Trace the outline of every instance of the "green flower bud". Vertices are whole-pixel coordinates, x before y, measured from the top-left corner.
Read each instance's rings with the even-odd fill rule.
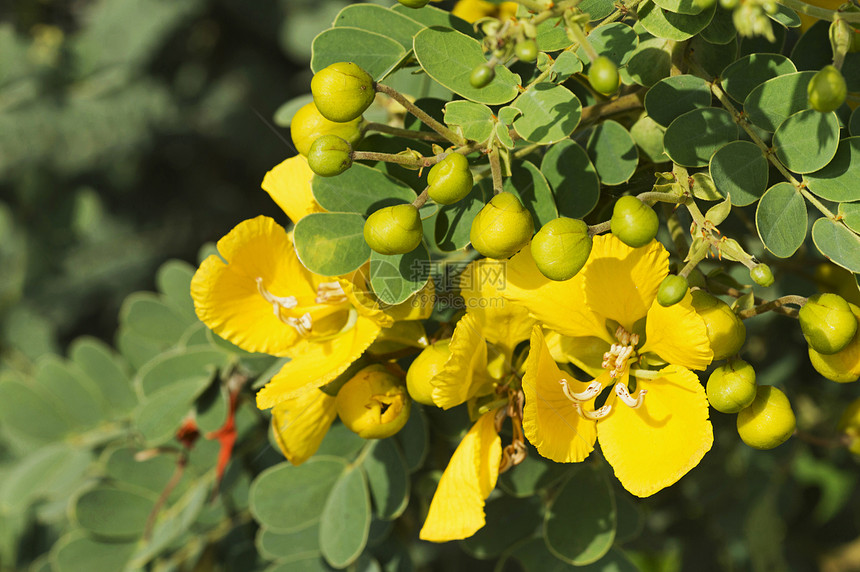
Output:
[[[714,360],[721,360],[739,352],[745,341],[746,330],[743,323],[726,303],[702,290],[694,290],[692,294],[692,304],[695,310],[704,321],[707,329],[707,334],[714,356]]]
[[[336,135],[329,134],[317,138],[310,147],[307,158],[309,167],[318,175],[326,177],[338,175],[347,170],[352,164],[352,147],[349,142]]]
[[[814,109],[823,113],[834,111],[840,107],[845,101],[847,94],[847,85],[840,71],[831,65],[827,65],[814,75],[807,87],[809,101],[809,105]]]
[[[661,306],[668,307],[680,302],[684,297],[689,289],[688,281],[685,277],[677,275],[668,275],[661,283],[658,290],[656,299]]]
[[[860,397],[851,402],[844,411],[840,419],[837,430],[847,438],[849,450],[856,455],[860,455]]]
[[[382,365],[372,365],[360,371],[343,386],[337,394],[336,407],[338,415],[345,426],[365,439],[380,439],[389,437],[397,433],[407,422],[411,408],[411,400],[403,384]]]
[[[473,185],[473,177],[469,167],[468,161],[464,155],[457,153],[451,153],[431,168],[428,174],[428,194],[431,199],[440,204],[446,205],[455,203],[467,196]]]
[[[314,141],[324,135],[335,135],[347,141],[352,145],[356,144],[362,136],[360,126],[362,120],[360,116],[354,120],[344,123],[332,122],[321,115],[312,101],[298,110],[292,119],[290,127],[290,134],[294,145],[299,154],[307,157]]]
[[[765,287],[771,286],[774,282],[773,274],[769,266],[763,263],[755,266],[750,270],[750,277],[755,283]]]
[[[534,228],[532,216],[516,196],[509,192],[501,192],[493,197],[482,209],[473,220],[470,231],[470,240],[473,247],[480,253],[488,258],[505,259],[513,255],[525,246],[533,236]]]
[[[809,346],[819,353],[824,354],[833,354],[845,348],[852,339],[857,331],[857,321],[851,310],[847,301],[837,294],[826,293],[811,296],[805,305],[800,309],[798,317],[803,334]]]
[[[723,413],[737,413],[751,404],[756,397],[756,375],[752,366],[743,360],[735,359],[714,370],[707,381],[706,391],[709,402],[714,409]]]
[[[719,0],[720,5],[723,9],[728,10],[734,10],[739,4],[740,0]]]
[[[588,232],[588,225],[581,220],[564,217],[560,217],[546,223],[534,236],[530,245],[532,257],[541,273],[549,279],[559,281],[570,279],[579,272],[588,259],[592,246],[592,238]]]
[[[617,67],[614,62],[607,57],[600,56],[592,61],[588,74],[589,82],[594,90],[601,94],[608,95],[615,93],[618,89],[620,85],[620,78]]]
[[[810,346],[808,352],[812,365],[820,374],[826,378],[839,383],[846,383],[856,381],[860,376],[860,330],[859,326],[854,337],[845,348],[833,354],[823,354],[817,351]],[[849,306],[860,326],[860,309],[849,302]]]
[[[365,110],[371,105],[375,97],[375,91],[373,78],[355,63],[347,62],[338,62],[325,68],[314,75],[311,82],[311,89],[316,107],[325,118],[337,122],[348,122],[360,117]]]
[[[451,354],[450,347],[450,339],[444,339],[436,342],[424,349],[415,359],[407,371],[406,382],[409,394],[414,401],[426,405],[434,405],[432,397],[433,387],[430,382],[443,368]]]
[[[479,89],[484,87],[491,83],[495,76],[495,70],[487,64],[480,64],[473,69],[470,75],[470,83],[472,87]]]
[[[748,445],[757,449],[771,449],[783,443],[793,434],[796,424],[796,420],[788,399],[782,391],[772,386],[759,386],[756,391],[756,395],[751,405],[739,412],[737,419],[737,429],[742,440]]]
[[[375,251],[385,255],[404,254],[413,250],[420,244],[423,236],[423,228],[420,217],[419,210],[411,204],[402,204],[382,208],[371,214],[366,221],[363,232],[364,238],[368,245]]]
[[[409,8],[418,9],[422,8],[428,4],[430,0],[398,0],[400,4],[401,4]]]
[[[615,204],[610,222],[611,232],[624,243],[634,248],[644,246],[654,239],[657,233],[659,222],[656,214],[653,209],[634,196],[622,196]]]
[[[515,47],[515,55],[520,60],[528,63],[533,62],[537,59],[538,49],[535,41],[529,39],[517,43]]]

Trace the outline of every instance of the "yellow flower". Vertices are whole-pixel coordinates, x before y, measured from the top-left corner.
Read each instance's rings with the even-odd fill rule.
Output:
[[[345,371],[376,338],[382,325],[389,325],[391,320],[381,312],[361,305],[355,286],[349,280],[316,275],[305,269],[296,256],[290,235],[272,219],[262,216],[240,223],[216,244],[222,257],[211,255],[202,263],[192,279],[191,289],[198,317],[217,334],[247,351],[290,357],[289,361],[256,396],[260,409],[270,408],[287,399],[296,398],[324,385]]]
[[[261,186],[287,215],[295,223],[308,214],[325,211],[316,201],[312,192],[311,181],[314,175],[303,155],[297,155],[282,162],[266,173]]]
[[[495,426],[495,411],[483,414],[459,444],[442,476],[430,506],[427,518],[418,536],[423,540],[441,542],[469,537],[485,525],[484,503],[495,487],[499,472],[502,454],[501,441]]]
[[[517,2],[503,2],[500,4],[496,4],[483,0],[459,0],[455,5],[451,13],[471,23],[485,17],[496,17],[502,20],[512,18],[517,14]]]
[[[526,401],[523,426],[526,436],[543,456],[559,462],[581,462],[593,449],[596,440],[625,489],[644,498],[674,483],[696,465],[712,445],[713,438],[704,389],[691,369],[704,369],[713,359],[703,320],[694,312],[689,294],[679,303],[666,309],[655,301],[658,286],[668,273],[668,254],[658,241],[634,250],[610,235],[595,237],[592,254],[580,274],[565,282],[554,282],[542,277],[526,249],[512,259],[508,267],[506,297],[522,304],[545,326],[562,336],[553,340],[556,355],[562,353],[595,378],[591,383],[580,382],[557,367],[540,327],[534,327],[523,386]],[[607,396],[602,406],[595,408],[595,399],[606,391]]]

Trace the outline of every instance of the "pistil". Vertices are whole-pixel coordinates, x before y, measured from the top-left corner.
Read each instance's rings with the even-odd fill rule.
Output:
[[[339,282],[335,281],[330,282],[321,282],[318,286],[315,301],[318,304],[339,304],[347,301],[347,297]]]

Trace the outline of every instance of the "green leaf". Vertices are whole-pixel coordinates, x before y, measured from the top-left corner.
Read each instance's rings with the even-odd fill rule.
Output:
[[[395,439],[383,439],[370,443],[371,451],[365,458],[361,466],[365,472],[374,503],[376,517],[385,520],[393,520],[402,514],[408,504],[409,496],[409,481],[406,462]]]
[[[429,277],[430,265],[430,257],[426,247],[422,242],[418,247],[408,253],[397,255],[386,255],[372,252],[370,258],[370,285],[379,300],[385,304],[394,305],[404,302],[413,294],[418,291],[426,284]]]
[[[279,127],[288,128],[291,126],[292,119],[296,113],[305,105],[313,101],[313,94],[305,94],[291,99],[280,105],[273,115],[272,121]]]
[[[796,28],[801,26],[801,19],[795,11],[788,7],[778,3],[776,4],[777,10],[775,14],[766,13],[768,17],[785,27],[792,28]]]
[[[409,419],[404,427],[395,436],[401,447],[408,473],[413,473],[422,467],[429,449],[429,435],[427,418],[421,405],[413,401]]]
[[[850,135],[855,136],[860,136],[860,111],[858,111],[859,107],[852,112],[849,123],[849,129]]]
[[[356,213],[313,213],[304,217],[296,223],[294,231],[295,246],[297,255],[302,264],[312,272],[324,276],[338,276],[354,271],[368,260],[371,250],[364,239],[363,232],[365,218]]]
[[[761,150],[754,144],[748,141],[734,141],[717,150],[712,157],[709,166],[709,172],[716,189],[722,197],[730,196],[732,204],[738,206],[746,206],[755,202],[760,198],[767,188],[768,178],[768,162]]]
[[[301,530],[319,521],[324,507],[335,484],[347,468],[347,462],[337,457],[316,455],[297,467],[285,462],[264,470],[252,483],[250,491],[250,510],[255,519],[261,524],[273,532],[282,533],[289,533]]]
[[[727,67],[723,72],[721,84],[726,93],[738,102],[744,102],[749,95],[756,87],[769,80],[783,75],[796,73],[795,64],[788,58],[782,54],[755,53],[739,59]]]
[[[850,137],[841,140],[833,159],[821,169],[806,176],[807,186],[812,192],[822,198],[837,202],[848,202],[860,200],[860,137]]]
[[[511,105],[522,112],[513,122],[513,126],[519,135],[530,142],[544,144],[551,144],[566,138],[576,127],[579,122],[582,111],[582,105],[576,96],[566,88],[549,83],[540,83],[533,86],[523,93]]]
[[[619,185],[628,181],[635,171],[638,164],[638,152],[635,142],[627,130],[618,123],[612,120],[606,120],[596,126],[589,137],[586,149],[589,157],[597,171],[601,182],[606,185]]]
[[[135,384],[143,397],[152,397],[155,393],[176,383],[192,377],[207,377],[211,379],[219,369],[226,366],[230,358],[229,354],[207,347],[195,347],[190,349],[179,348],[162,353],[142,367],[138,372],[135,378]]]
[[[315,199],[324,209],[333,213],[356,213],[366,216],[383,207],[397,204],[410,203],[416,198],[415,192],[404,183],[374,168],[356,162],[350,169],[335,177],[326,177],[314,176],[312,180],[312,191]]]
[[[821,217],[813,224],[812,233],[812,239],[818,249],[823,255],[834,263],[854,273],[860,273],[860,236],[848,229],[844,224]]]
[[[711,22],[699,35],[702,39],[711,44],[722,45],[732,43],[736,43],[737,32],[732,19],[733,10],[717,9]]]
[[[660,125],[668,127],[672,121],[681,115],[695,109],[711,107],[711,93],[710,88],[706,81],[696,76],[690,75],[680,75],[663,79],[651,87],[645,95],[644,106],[650,117]]]
[[[541,503],[538,497],[531,497],[519,499],[502,496],[488,502],[485,507],[486,519],[486,525],[480,529],[472,536],[460,542],[465,551],[473,557],[481,559],[488,559],[497,557],[512,545],[528,536],[532,536],[541,523]]]
[[[0,373],[0,421],[5,429],[14,431],[40,441],[54,441],[72,429],[72,421],[58,400],[44,388],[30,380],[25,381],[10,371]]]
[[[703,11],[703,9],[699,2],[692,0],[654,0],[654,3],[658,6],[670,12],[681,14],[696,15]]]
[[[700,34],[691,39],[687,49],[688,57],[692,64],[701,68],[705,73],[715,77],[719,77],[727,66],[736,60],[738,52],[738,45],[736,41],[730,41],[725,44],[717,44],[711,43],[703,39]]]
[[[124,488],[118,484],[113,486],[99,486],[85,492],[72,501],[72,515],[77,524],[86,530],[89,534],[114,541],[132,540],[143,534],[148,519],[157,499],[157,495]]]
[[[554,485],[568,473],[569,466],[548,461],[539,455],[530,447],[528,456],[513,470],[507,471],[499,476],[499,486],[508,494],[518,498],[527,498]]]
[[[414,39],[415,56],[428,75],[445,87],[469,100],[490,105],[497,105],[506,103],[517,97],[520,78],[503,65],[499,64],[495,69],[495,77],[491,83],[481,89],[472,87],[469,79],[473,68],[486,63],[480,43],[472,38],[454,30],[441,28],[427,28],[418,33]]]
[[[716,8],[716,2],[698,14],[683,14],[667,11],[654,4],[652,0],[648,0],[639,5],[638,10],[639,21],[646,30],[655,37],[679,42],[687,40],[700,32],[707,27],[714,15]]]
[[[452,251],[464,248],[469,244],[470,240],[469,236],[472,222],[474,218],[493,194],[491,180],[487,178],[475,184],[469,194],[463,199],[451,205],[442,206],[436,216],[435,237],[438,248],[443,251]]]
[[[320,519],[320,546],[324,559],[335,568],[343,568],[355,561],[364,549],[368,538],[371,519],[370,499],[364,472],[356,468],[349,468],[340,477],[335,484],[324,506]]]
[[[855,232],[860,232],[860,203],[840,203],[838,209],[838,214],[842,219],[843,223]]]
[[[182,421],[191,409],[196,398],[204,391],[211,381],[210,375],[178,381],[154,393],[138,407],[135,413],[135,425],[149,445],[158,445],[170,439],[180,427]]]
[[[615,8],[615,6],[612,0],[584,0],[578,4],[577,8],[584,13],[588,14],[591,22],[601,20],[612,13]]]
[[[293,559],[309,557],[319,557],[320,553],[319,544],[319,525],[315,523],[302,529],[289,533],[276,533],[264,527],[259,529],[255,540],[255,544],[261,556],[270,559]]]
[[[717,190],[713,181],[709,174],[703,172],[699,172],[692,175],[691,180],[691,190],[694,196],[695,197],[702,200],[711,201],[719,200],[724,198]]]
[[[753,124],[767,131],[773,132],[790,116],[808,107],[807,85],[815,72],[799,72],[784,74],[764,82],[754,88],[744,100],[744,110]]]
[[[616,514],[614,495],[603,473],[597,468],[590,465],[586,465],[581,467],[567,480],[549,506],[545,515],[544,528],[544,536],[548,548],[555,556],[566,562],[579,566],[597,561],[609,550],[615,538]]]
[[[322,455],[338,457],[348,460],[354,459],[367,443],[367,442],[337,420],[332,425],[323,440],[317,452],[317,455]],[[349,374],[350,370],[341,375],[347,379],[342,380],[344,383],[350,379],[354,373],[347,378],[345,374]],[[362,368],[358,367],[355,371],[355,373]],[[337,379],[341,379],[340,375]]]
[[[668,41],[661,38],[651,38],[641,42],[630,58],[626,68],[632,80],[640,85],[648,87],[653,85],[662,79],[670,75],[671,61],[670,53],[666,49]]]
[[[673,121],[668,127],[664,136],[665,152],[678,164],[689,167],[702,167],[707,165],[715,151],[738,138],[739,130],[730,113],[722,109],[708,108],[693,110],[682,115]]]
[[[596,206],[600,192],[600,181],[587,153],[582,147],[572,140],[565,140],[549,148],[543,157],[540,170],[552,187],[559,216],[574,218],[583,218]]]
[[[46,355],[38,361],[35,376],[35,381],[51,394],[57,398],[67,417],[76,425],[82,428],[89,428],[99,423],[105,415],[108,405],[94,382],[88,378],[76,367],[53,355]]]
[[[336,27],[324,31],[314,38],[312,48],[311,69],[315,73],[330,65],[344,60],[344,47],[348,46],[349,60],[357,64],[376,80],[381,80],[393,70],[408,53],[399,42],[380,34],[359,28],[345,27]]]
[[[645,517],[638,504],[633,499],[632,495],[622,495],[616,495],[617,523],[616,537],[615,541],[616,545],[624,543],[634,539],[638,537],[644,527]]]
[[[157,295],[147,292],[137,292],[129,296],[124,300],[120,313],[119,319],[122,324],[140,336],[155,343],[161,347],[168,347],[178,341],[189,325],[188,321],[184,319],[172,308],[159,299]]]
[[[616,548],[610,549],[606,555],[595,563],[574,568],[569,564],[560,560],[550,552],[541,538],[533,538],[513,546],[503,557],[503,562],[507,559],[515,559],[525,572],[567,572],[573,569],[584,572],[641,572],[639,568],[632,563],[623,552]]]
[[[86,572],[114,570],[125,570],[125,566],[137,545],[133,542],[102,542],[89,538],[81,530],[75,530],[58,540],[51,550],[51,558],[55,572]]]
[[[566,51],[559,54],[551,66],[551,70],[555,75],[554,81],[561,83],[570,77],[570,76],[583,70],[583,62],[571,51]]]
[[[459,127],[458,131],[467,139],[482,143],[487,141],[494,131],[495,120],[491,109],[485,105],[461,100],[448,102],[445,106],[444,120],[446,124],[453,127]]]
[[[535,40],[540,51],[545,52],[554,52],[568,47],[573,43],[565,31],[564,25],[560,23],[560,18],[550,18],[537,25],[537,34]],[[519,9],[520,17],[525,17],[529,14],[521,5]]]
[[[69,350],[69,355],[71,359],[97,386],[111,408],[111,412],[118,416],[131,410],[137,404],[137,398],[134,394],[128,372],[128,365],[103,342],[94,338],[86,337],[74,339]]]
[[[617,22],[596,28],[587,36],[588,42],[599,55],[607,57],[619,67],[626,65],[633,53],[639,45],[639,38],[631,26]],[[580,47],[576,52],[580,60],[589,61],[588,57],[584,49]]]
[[[193,322],[197,321],[193,300],[190,291],[190,284],[196,269],[187,263],[179,260],[170,260],[159,267],[156,276],[156,285],[158,289],[164,296],[164,301],[174,309],[186,322]]]
[[[109,478],[127,485],[138,487],[156,494],[162,491],[176,469],[176,459],[169,455],[158,455],[140,461],[134,457],[140,450],[129,447],[122,447],[108,451],[104,457],[105,476]]]
[[[525,208],[531,213],[536,229],[558,217],[558,213],[552,191],[546,179],[538,168],[529,161],[525,160],[512,166],[512,176],[504,180],[503,189],[516,195],[520,200]]]
[[[779,159],[789,170],[802,174],[817,171],[829,163],[836,153],[839,143],[839,121],[835,113],[821,113],[813,109],[808,109],[796,113],[785,120],[777,129],[774,135],[772,144]]]
[[[4,513],[24,511],[28,506],[39,500],[52,500],[62,494],[67,494],[67,489],[71,486],[75,486],[88,469],[91,461],[90,451],[83,449],[74,449],[63,443],[54,443],[33,452],[22,458],[17,459],[9,472],[5,474],[0,487],[0,512]]]
[[[454,15],[449,11],[440,9],[430,5],[425,6],[419,9],[411,8],[397,3],[392,6],[391,10],[418,22],[428,27],[433,26],[452,28],[462,33],[477,38],[477,34],[470,23]]]
[[[385,36],[399,43],[408,51],[412,49],[412,38],[426,26],[406,16],[384,7],[370,4],[359,4],[345,7],[337,16],[333,22],[333,26],[359,28]]]
[[[791,257],[805,240],[807,229],[807,214],[805,201],[803,197],[790,183],[781,182],[768,189],[759,202],[756,212],[756,224],[759,236],[764,246],[776,256],[782,258]]]

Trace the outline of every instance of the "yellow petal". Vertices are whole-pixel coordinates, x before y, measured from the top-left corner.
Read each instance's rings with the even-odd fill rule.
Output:
[[[322,386],[331,381],[346,370],[370,345],[376,338],[381,328],[372,320],[359,316],[353,327],[327,340],[321,341],[307,340],[302,343],[293,357],[257,394],[256,399],[258,408],[265,409],[276,406],[283,401],[300,396]]]
[[[434,403],[445,410],[461,404],[477,394],[478,390],[487,382],[486,376],[482,375],[487,366],[487,346],[475,317],[467,313],[457,324],[453,333],[449,347],[451,354],[441,370],[429,381],[433,385],[432,398]]]
[[[435,283],[431,277],[426,284],[417,292],[400,304],[392,306],[383,307],[384,313],[396,321],[405,320],[425,320],[431,316],[436,297],[435,292]]]
[[[501,442],[494,426],[495,411],[483,415],[468,432],[455,451],[440,481],[430,506],[427,518],[418,536],[423,540],[438,542],[467,538],[485,525],[484,503],[496,485],[502,453]]]
[[[540,327],[534,326],[531,338],[529,355],[525,365],[525,373],[522,383],[525,400],[523,416],[523,427],[525,435],[542,456],[558,462],[580,462],[593,450],[596,437],[596,423],[580,416],[573,403],[564,395],[560,381],[566,379],[572,392],[582,392],[588,385],[578,381],[560,370],[551,356]],[[594,399],[582,405],[588,410],[593,410]]]
[[[549,330],[544,332],[546,344],[554,361],[561,363],[572,363],[593,377],[597,377],[606,372],[602,367],[603,356],[610,346],[602,339],[594,337],[573,337],[565,336]]]
[[[297,466],[310,458],[317,450],[336,416],[336,398],[321,391],[311,391],[292,399],[286,400],[277,405],[273,410],[272,426],[275,438],[282,452],[290,463]]]
[[[357,270],[341,278],[339,282],[347,298],[359,314],[372,320],[383,327],[390,327],[394,321],[392,317],[384,313],[378,300],[372,292],[369,283],[369,264],[365,264]]]
[[[282,322],[274,313],[272,304],[264,299],[258,290],[257,278],[261,278],[266,289],[275,296],[295,296],[301,305],[312,305],[316,294],[313,277],[297,260],[289,234],[271,218],[260,216],[239,224],[216,244],[223,260],[213,254],[204,260],[192,279],[191,291],[198,317],[217,334],[247,351],[283,356],[302,339],[295,329]]]
[[[633,324],[645,316],[656,296],[658,287],[668,273],[668,253],[659,242],[653,241],[647,245],[639,248],[631,248],[611,234],[594,237],[592,252],[587,263],[580,274],[584,276],[584,288],[586,304],[598,315],[616,321],[628,331],[632,332]]]
[[[654,352],[666,362],[690,369],[703,370],[714,359],[707,335],[707,329],[703,320],[694,310],[691,302],[692,298],[689,291],[681,301],[669,307],[663,307],[655,300],[648,312],[646,323],[646,341],[639,353]]]
[[[271,170],[265,175],[261,186],[272,198],[294,223],[308,214],[323,211],[312,195],[311,181],[314,175],[303,155],[297,155],[282,162]]]
[[[670,366],[660,371],[660,377],[654,380],[639,379],[635,399],[643,388],[648,390],[641,407],[634,409],[621,402],[613,393],[607,401],[613,408],[609,415],[598,422],[598,436],[602,451],[613,468],[618,479],[629,492],[640,497],[647,497],[675,483],[700,462],[712,445],[713,439],[712,427],[708,417],[708,404],[703,386],[693,372],[677,366]]]
[[[603,339],[610,343],[614,342],[607,333],[603,320],[597,317],[584,303],[583,279],[582,271],[568,281],[553,281],[543,276],[535,264],[529,248],[524,248],[507,262],[504,287],[498,290],[508,300],[521,304],[527,308],[532,316],[549,328],[565,335],[576,337],[594,336]]]

